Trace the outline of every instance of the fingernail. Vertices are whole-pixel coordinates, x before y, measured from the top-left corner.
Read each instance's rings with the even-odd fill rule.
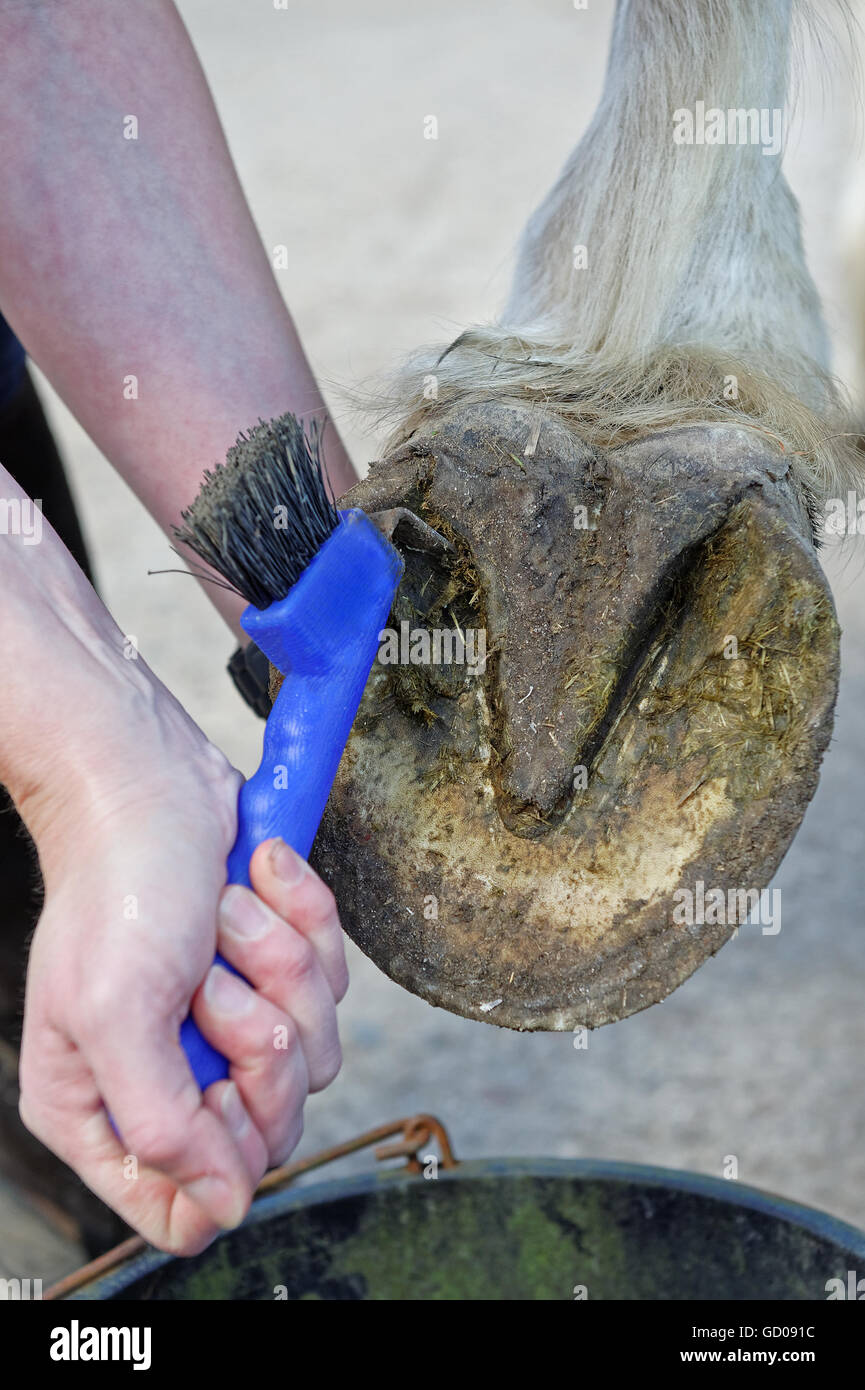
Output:
[[[236,1227],[242,1221],[246,1211],[246,1202],[243,1196],[235,1191],[222,1179],[206,1176],[187,1184],[185,1190],[188,1196],[199,1205],[224,1229]]]
[[[218,964],[214,964],[210,969],[205,981],[204,991],[207,1002],[216,1012],[227,1016],[238,1017],[248,1013],[255,1001],[255,995],[244,982]]]
[[[221,1101],[221,1110],[224,1120],[234,1136],[239,1139],[244,1137],[249,1128],[250,1120],[242,1102],[237,1086],[234,1082],[229,1082],[223,1093]]]
[[[219,914],[221,922],[231,934],[244,939],[255,939],[263,937],[272,927],[273,920],[253,893],[237,885],[232,885],[225,890],[219,902]]]
[[[272,846],[269,856],[274,874],[284,883],[289,886],[297,885],[308,871],[307,862],[284,841],[278,838]]]

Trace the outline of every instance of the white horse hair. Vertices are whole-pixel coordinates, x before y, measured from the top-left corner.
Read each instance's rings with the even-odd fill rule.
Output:
[[[535,401],[558,414],[588,442],[604,446],[684,423],[729,422],[752,427],[775,439],[792,460],[791,472],[812,506],[862,480],[846,403],[829,370],[827,339],[816,289],[804,261],[797,204],[782,172],[775,122],[786,108],[795,18],[820,28],[812,7],[789,0],[618,0],[604,90],[595,117],[523,233],[510,297],[497,323],[467,329],[450,346],[422,350],[400,369],[378,401],[381,416],[392,424],[391,448],[432,412],[471,400]],[[696,122],[695,138],[705,124],[704,143],[681,143]]]

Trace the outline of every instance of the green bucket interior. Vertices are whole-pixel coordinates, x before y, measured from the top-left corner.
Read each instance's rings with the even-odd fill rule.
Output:
[[[149,1250],[77,1291],[78,1299],[321,1300],[600,1300],[826,1299],[826,1282],[865,1262],[865,1235],[831,1217],[738,1184],[694,1175],[620,1164],[546,1160],[487,1160],[467,1162],[434,1178],[380,1172],[282,1192],[259,1200],[243,1226],[223,1236],[197,1258],[177,1259]]]

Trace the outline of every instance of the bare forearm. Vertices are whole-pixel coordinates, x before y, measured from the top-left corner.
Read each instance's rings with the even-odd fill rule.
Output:
[[[119,630],[67,550],[8,473],[0,465],[0,649],[4,654],[0,696],[0,782],[7,787],[45,857],[74,848],[76,830],[96,803],[129,796],[163,764],[190,778],[228,773],[228,767]]]
[[[79,0],[69,6],[0,2],[0,47],[3,94],[0,141],[3,194],[0,204],[0,300],[7,318],[84,426],[167,531],[197,492],[203,469],[222,459],[240,429],[290,409],[303,418],[322,417],[324,405],[245,203],[200,66],[173,5],[159,0],[119,6],[115,0]],[[355,474],[331,425],[326,442],[327,465],[338,492],[350,485]]]

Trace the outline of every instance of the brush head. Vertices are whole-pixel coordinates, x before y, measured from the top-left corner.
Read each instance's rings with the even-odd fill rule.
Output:
[[[306,430],[292,413],[268,422],[261,421],[229,449],[225,464],[207,471],[197,499],[182,514],[184,526],[174,529],[177,540],[187,545],[252,605],[261,610],[286,596],[341,519],[326,485],[321,461],[321,426],[315,423]]]

